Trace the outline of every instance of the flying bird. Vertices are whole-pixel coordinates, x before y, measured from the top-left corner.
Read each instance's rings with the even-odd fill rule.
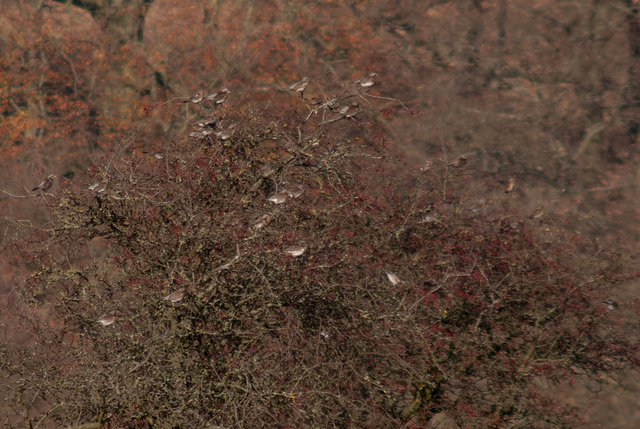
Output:
[[[182,103],[186,103],[190,102],[196,104],[202,102],[204,96],[204,92],[201,90],[199,90],[190,98],[182,101]]]
[[[230,90],[226,88],[224,88],[220,90],[207,96],[206,99],[207,100],[212,102],[216,105],[220,105],[224,103],[227,99],[227,95],[230,94]]]
[[[299,92],[303,97],[303,94],[310,82],[310,79],[307,77],[302,77],[304,78],[300,81],[290,85],[288,88],[289,90],[295,92]]]
[[[356,81],[355,84],[360,86],[362,89],[366,89],[371,87],[375,85],[375,81],[377,76],[377,73],[372,73],[368,75],[368,77],[363,78]]]
[[[102,324],[104,326],[108,326],[114,324],[116,320],[116,317],[115,312],[108,312],[110,313],[106,313],[100,317],[97,321],[97,322]]]
[[[198,120],[193,123],[201,128],[208,127],[214,128],[218,121],[218,118],[214,115],[208,117],[199,119]]]
[[[617,310],[619,306],[617,302],[610,299],[607,299],[601,302],[611,311]]]
[[[57,177],[56,175],[48,175],[38,186],[34,187],[31,191],[33,192],[39,190],[46,191],[52,187],[53,183],[53,179]]]
[[[202,139],[203,138],[214,133],[214,131],[208,127],[202,127],[190,133],[189,136]]]
[[[89,190],[93,192],[100,193],[104,192],[106,189],[107,181],[104,179],[101,180],[96,182],[92,184],[88,187]]]
[[[181,288],[167,295],[162,300],[169,301],[172,303],[176,303],[180,302],[184,298],[185,292],[185,288]]]

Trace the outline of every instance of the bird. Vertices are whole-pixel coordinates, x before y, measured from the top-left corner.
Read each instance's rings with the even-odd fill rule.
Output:
[[[608,310],[612,311],[617,310],[619,306],[617,302],[610,299],[607,299],[601,302],[604,304],[605,304],[608,309]]]
[[[196,125],[201,128],[208,127],[214,128],[218,121],[218,117],[214,115],[208,117],[199,119],[195,121],[192,125]]]
[[[510,193],[514,191],[515,187],[515,180],[514,178],[510,178],[508,182],[507,189],[506,187],[505,193]]]
[[[254,221],[252,225],[254,229],[260,229],[267,225],[272,219],[273,218],[273,214],[267,213],[265,214],[259,215]]]
[[[359,111],[359,104],[360,103],[356,102],[351,103],[351,104],[343,106],[338,112],[343,118],[353,118]]]
[[[165,159],[164,158],[164,154],[157,152],[151,152],[143,151],[144,154],[151,156],[159,160]]]
[[[386,273],[388,280],[393,284],[391,285],[396,285],[400,283],[401,283],[401,281],[399,277],[395,274],[393,272],[387,271]]]
[[[301,245],[297,245],[299,246],[291,246],[285,249],[285,252],[290,254],[291,256],[296,257],[302,256],[306,251],[308,247]]]
[[[108,326],[114,324],[116,320],[116,316],[115,312],[104,313],[96,322],[100,323],[104,326]]]
[[[304,192],[304,189],[302,185],[295,185],[282,191],[286,192],[289,197],[293,199],[300,197]]]
[[[529,216],[530,219],[536,219],[541,217],[544,213],[543,206],[538,206]]]
[[[56,175],[48,175],[38,186],[34,187],[31,191],[33,192],[39,190],[46,191],[52,187],[53,183],[53,179],[57,177]]]
[[[421,218],[421,223],[425,223],[427,224],[434,223],[438,222],[438,217],[432,214],[428,213]]]
[[[467,155],[461,155],[457,160],[448,164],[447,163],[447,167],[451,167],[455,168],[460,167],[466,164],[467,160]]]
[[[295,92],[299,92],[303,97],[303,94],[310,82],[310,79],[307,77],[303,77],[301,81],[295,83],[290,85],[288,88],[289,90]]]
[[[202,102],[204,96],[204,92],[201,90],[199,90],[190,98],[182,101],[182,103],[186,103],[190,102],[196,104]]]
[[[180,302],[184,298],[185,292],[185,288],[181,288],[167,295],[162,300],[169,301],[172,303],[176,303]]]
[[[281,204],[285,202],[289,199],[289,194],[285,191],[280,191],[280,192],[272,194],[268,196],[267,195],[267,200],[275,204]]]
[[[96,182],[92,184],[88,187],[89,190],[97,193],[101,193],[105,191],[106,190],[107,182],[105,179],[101,179],[101,180]]]
[[[377,76],[377,73],[372,73],[368,75],[368,77],[363,78],[356,81],[355,84],[360,86],[361,88],[366,89],[371,87],[375,85],[375,81]]]
[[[213,130],[207,127],[202,127],[190,133],[189,136],[197,138],[204,138],[209,135],[213,134]]]
[[[212,102],[216,105],[220,105],[224,103],[227,99],[227,95],[230,94],[230,90],[226,88],[224,88],[220,90],[207,96],[206,99],[207,100]]]

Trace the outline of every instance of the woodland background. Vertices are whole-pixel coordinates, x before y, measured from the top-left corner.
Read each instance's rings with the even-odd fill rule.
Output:
[[[139,119],[170,100],[187,97],[201,88],[211,92],[225,86],[231,89],[236,107],[250,101],[267,102],[272,93],[303,77],[351,82],[375,71],[379,77],[374,93],[403,100],[407,111],[390,102],[376,107],[373,115],[395,147],[401,149],[409,164],[418,168],[428,162],[450,162],[463,154],[469,158],[465,179],[471,195],[505,202],[524,217],[542,204],[546,216],[579,235],[590,237],[605,247],[628,247],[635,254],[639,237],[638,211],[640,108],[640,6],[637,1],[457,0],[363,0],[359,1],[243,0],[22,1],[0,0],[0,189],[1,231],[8,231],[8,219],[19,219],[36,223],[46,215],[34,209],[32,198],[18,198],[48,174],[57,174],[62,181],[85,182],[90,168],[113,143],[135,127]],[[631,375],[623,384],[586,382],[563,393],[569,404],[595,399],[589,394],[598,392],[590,417],[593,427],[635,427],[640,420],[638,375]],[[160,149],[166,136],[186,131],[186,121],[167,114],[152,115],[152,125],[131,147],[136,155]],[[20,273],[6,260],[0,262],[3,286],[19,280]],[[638,285],[631,285],[614,299],[624,304],[638,296]],[[514,193],[504,194],[510,178],[517,180]],[[3,299],[11,300],[12,290],[7,286]]]

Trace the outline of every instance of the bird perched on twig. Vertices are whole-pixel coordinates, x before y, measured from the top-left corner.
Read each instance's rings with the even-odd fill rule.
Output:
[[[227,99],[227,95],[230,94],[230,90],[226,88],[224,88],[220,90],[207,96],[206,99],[207,100],[212,102],[216,105],[220,105],[224,103]]]
[[[108,326],[114,324],[116,320],[116,316],[115,312],[104,313],[98,320],[96,321],[104,326]]]
[[[302,77],[304,78],[300,81],[290,85],[288,88],[291,91],[300,93],[302,98],[304,92],[309,84],[311,80],[307,77]]]
[[[46,191],[52,187],[53,183],[53,179],[57,177],[56,175],[48,175],[38,186],[34,187],[31,191],[33,192],[38,190],[45,191]]]
[[[460,167],[466,164],[467,160],[467,155],[461,155],[457,160],[448,164],[447,163],[447,167],[451,167],[455,168]]]
[[[350,104],[342,107],[338,112],[343,118],[353,118],[359,111],[359,104],[358,102],[354,102]]]
[[[371,73],[367,77],[360,79],[355,82],[356,85],[363,89],[367,89],[375,85],[375,81],[377,76],[377,73]]]
[[[167,295],[162,300],[169,301],[172,303],[176,303],[180,302],[184,298],[185,292],[185,288],[181,288]]]
[[[201,90],[199,90],[190,98],[182,101],[182,103],[186,103],[190,102],[196,104],[202,102],[204,96],[204,92]]]

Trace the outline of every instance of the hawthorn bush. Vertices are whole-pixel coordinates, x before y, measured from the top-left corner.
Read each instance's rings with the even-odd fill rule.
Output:
[[[577,412],[558,403],[539,383],[567,381],[576,373],[614,372],[637,365],[637,346],[602,302],[616,285],[631,276],[630,258],[569,236],[550,220],[520,220],[502,199],[481,194],[466,181],[469,166],[455,156],[422,169],[409,167],[386,139],[380,103],[398,104],[392,100],[369,95],[367,89],[321,84],[314,80],[305,95],[277,92],[266,106],[225,107],[188,103],[184,112],[171,104],[149,107],[137,126],[93,166],[85,183],[61,183],[36,201],[50,213],[50,222],[8,248],[33,270],[9,311],[19,310],[21,341],[3,340],[4,403],[11,408],[10,428],[27,421],[46,427],[262,427],[426,427],[436,417],[464,427],[558,427],[579,418]],[[147,141],[144,130],[152,115],[180,111],[188,122],[214,116],[208,127],[168,136],[163,142]],[[359,112],[351,118],[339,113],[354,102],[359,101]],[[115,322],[104,326],[97,319],[113,313]],[[184,299],[162,299],[177,291],[184,291]]]

